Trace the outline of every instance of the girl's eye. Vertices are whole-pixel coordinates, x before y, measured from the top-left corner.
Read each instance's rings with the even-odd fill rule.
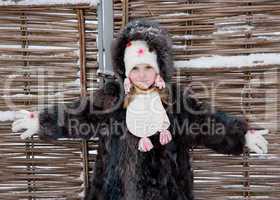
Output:
[[[138,67],[136,66],[131,69],[133,70],[138,70]]]
[[[151,69],[153,67],[151,66],[146,66],[146,69]]]

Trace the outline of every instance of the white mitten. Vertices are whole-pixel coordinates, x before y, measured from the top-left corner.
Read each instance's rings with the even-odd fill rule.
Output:
[[[37,133],[38,133],[39,129],[39,120],[38,113],[36,112],[30,112],[26,110],[19,110],[21,111],[16,111],[15,118],[17,119],[13,122],[12,126],[12,130],[13,132],[17,132],[24,129],[26,130],[21,134],[21,138],[24,139],[25,139],[32,136]]]
[[[266,154],[268,150],[268,143],[266,139],[262,136],[268,134],[269,130],[265,129],[266,130],[250,130],[245,134],[245,138],[246,144],[245,144],[249,149],[251,152],[255,152],[259,154]]]

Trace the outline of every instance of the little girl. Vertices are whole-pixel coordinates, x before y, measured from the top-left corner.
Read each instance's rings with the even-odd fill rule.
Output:
[[[78,101],[70,104],[71,113],[63,104],[57,104],[48,109],[37,112],[21,111],[17,112],[17,120],[11,125],[14,132],[26,129],[21,135],[23,139],[31,136],[36,133],[43,137],[54,138],[90,138],[95,136],[99,137],[98,153],[92,180],[85,199],[92,200],[193,200],[193,177],[188,149],[192,148],[197,145],[203,145],[214,150],[218,153],[240,155],[243,151],[244,146],[257,153],[267,153],[267,142],[262,135],[267,133],[267,130],[254,131],[249,129],[246,120],[227,115],[223,112],[211,112],[207,107],[190,96],[175,84],[170,84],[170,79],[173,73],[172,44],[167,32],[155,23],[139,20],[130,23],[119,33],[112,46],[112,58],[115,75],[119,79],[105,83],[104,87],[98,90],[88,97],[83,97]],[[95,128],[90,131],[84,132],[79,126],[87,124]]]
[[[154,147],[148,137],[160,132],[160,143],[163,145],[167,144],[172,138],[170,131],[166,129],[170,126],[169,119],[163,106],[161,100],[159,93],[156,88],[162,89],[165,88],[165,83],[159,74],[159,68],[156,60],[157,56],[154,51],[150,51],[145,41],[140,40],[136,40],[128,43],[125,50],[124,59],[127,77],[124,84],[126,95],[133,86],[135,89],[133,96],[133,100],[126,100],[130,102],[125,102],[125,107],[127,107],[126,118],[126,123],[129,131],[134,135],[140,138],[138,150],[146,152],[149,151]],[[132,98],[129,95],[128,98]]]

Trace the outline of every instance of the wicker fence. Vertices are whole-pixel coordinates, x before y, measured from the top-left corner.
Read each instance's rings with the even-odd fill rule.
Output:
[[[1,78],[0,89],[1,96],[0,101],[1,111],[12,109],[25,109],[34,110],[55,102],[65,102],[72,101],[81,95],[86,95],[86,92],[97,88],[97,64],[96,59],[97,51],[96,44],[97,28],[96,9],[85,5],[66,6],[56,5],[54,6],[9,6],[0,8],[0,74]],[[35,137],[25,142],[20,139],[19,135],[11,135],[11,124],[2,122],[0,133],[0,200],[29,199],[80,199],[88,179],[88,162],[94,159],[88,153],[94,145],[85,141],[72,140],[50,141],[42,141]]]
[[[192,150],[195,181],[195,195],[197,200],[214,199],[264,199],[275,200],[280,198],[280,158],[280,136],[280,65],[274,64],[269,65],[258,63],[254,66],[238,66],[228,67],[214,66],[200,66],[192,67],[191,63],[186,61],[212,55],[229,56],[235,56],[266,53],[280,53],[280,36],[279,32],[280,26],[280,1],[265,0],[188,0],[170,1],[152,0],[148,1],[142,0],[125,0],[123,1],[115,1],[117,11],[122,5],[123,23],[136,18],[145,18],[158,21],[170,31],[173,41],[173,48],[178,68],[173,80],[178,83],[190,88],[194,91],[196,97],[212,104],[215,108],[223,110],[238,116],[242,116],[247,118],[251,126],[256,128],[263,127],[270,129],[271,133],[266,137],[269,141],[269,154],[265,156],[250,154],[244,148],[244,154],[239,157],[228,156],[217,154],[210,150],[202,148]]]
[[[271,133],[266,137],[269,141],[269,154],[262,156],[248,153],[245,149],[243,155],[239,157],[221,155],[200,147],[192,151],[193,165],[195,177],[195,192],[197,200],[252,199],[261,199],[276,200],[280,199],[280,136],[280,69],[279,65],[268,65],[244,66],[240,68],[215,67],[211,68],[192,68],[188,66],[188,60],[216,54],[225,56],[246,55],[250,53],[279,53],[280,49],[280,2],[276,0],[173,0],[114,0],[114,27],[115,33],[131,19],[144,18],[158,21],[169,30],[173,40],[176,63],[182,61],[174,77],[173,81],[192,89],[195,93],[196,97],[209,102],[218,108],[239,116],[246,116],[252,127],[263,127],[271,129]],[[85,5],[65,6],[58,5],[54,6],[0,7],[0,75],[3,80],[0,84],[0,110],[7,110],[13,103],[13,108],[36,109],[48,104],[59,101],[70,101],[98,87],[97,79],[96,44],[97,22],[96,9]],[[64,140],[58,141],[41,141],[35,137],[25,142],[10,133],[11,124],[2,122],[0,128],[0,200],[25,199],[79,199],[87,183],[94,157],[95,141]]]

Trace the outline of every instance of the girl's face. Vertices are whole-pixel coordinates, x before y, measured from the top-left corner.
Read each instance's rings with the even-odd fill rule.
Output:
[[[132,68],[132,69],[129,74],[130,81],[135,85],[140,88],[143,89],[147,89],[155,82],[156,76],[157,74],[155,70],[152,66],[145,64],[139,64]]]

